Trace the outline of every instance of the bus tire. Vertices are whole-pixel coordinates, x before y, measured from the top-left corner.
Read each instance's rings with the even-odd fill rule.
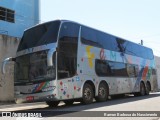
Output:
[[[74,102],[74,100],[66,100],[62,102],[66,103],[64,104],[66,105],[69,106],[67,105],[72,105]]]
[[[50,106],[48,107],[57,107],[60,102],[61,101],[46,101],[46,104]]]
[[[95,101],[102,102],[103,102],[107,100],[108,98],[108,88],[106,84],[102,83],[100,83],[98,90],[98,95],[95,99],[97,100]]]
[[[86,83],[83,88],[83,92],[82,101],[83,104],[89,104],[93,102],[94,94],[93,89],[91,85]]]
[[[151,87],[150,89],[150,85],[147,81],[146,86],[146,90],[145,94],[148,95],[149,95],[150,91]]]
[[[144,96],[146,92],[145,86],[143,82],[141,82],[140,85],[140,93],[139,91],[140,96]]]

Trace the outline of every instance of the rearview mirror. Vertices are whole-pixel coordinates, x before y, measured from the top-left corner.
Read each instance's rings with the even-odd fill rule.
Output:
[[[5,68],[6,64],[11,61],[15,61],[17,59],[15,58],[10,57],[8,58],[7,58],[3,61],[1,69],[2,74],[5,74],[6,73]]]

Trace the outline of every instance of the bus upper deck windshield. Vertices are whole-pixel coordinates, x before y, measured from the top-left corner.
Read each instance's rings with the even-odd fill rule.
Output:
[[[53,43],[57,42],[57,37],[60,24],[60,21],[52,21],[54,22],[50,22],[43,24],[39,25],[25,31],[20,43],[20,44],[17,51],[25,50],[26,49],[39,46],[51,43]]]

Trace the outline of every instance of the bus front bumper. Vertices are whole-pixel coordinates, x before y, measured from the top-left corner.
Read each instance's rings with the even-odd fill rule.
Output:
[[[23,94],[15,95],[15,101],[17,104],[20,103],[25,103],[34,102],[38,102],[53,101],[58,101],[57,96],[56,98],[56,94],[51,94],[51,92],[45,92],[45,94],[43,93],[29,94]]]

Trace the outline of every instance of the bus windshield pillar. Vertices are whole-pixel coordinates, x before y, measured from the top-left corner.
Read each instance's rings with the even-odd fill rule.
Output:
[[[53,58],[52,60],[54,52],[56,51],[56,48],[52,48],[54,49],[50,49],[48,52],[47,59],[47,65],[49,66],[53,66]]]

